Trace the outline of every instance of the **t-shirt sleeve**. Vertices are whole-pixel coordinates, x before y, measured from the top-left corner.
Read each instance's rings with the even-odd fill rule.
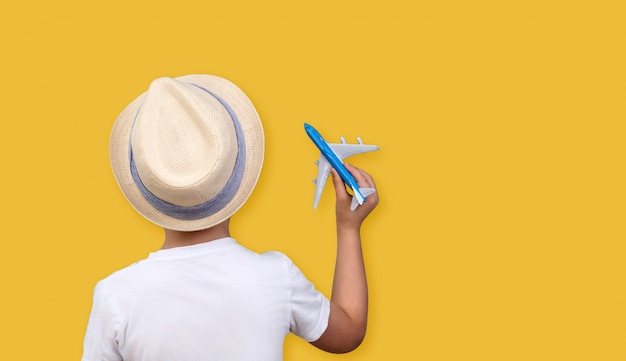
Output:
[[[100,283],[95,287],[93,299],[93,304],[86,331],[84,342],[82,361],[123,361],[118,349],[116,324],[119,319],[116,315],[114,311],[111,297],[109,297],[103,285]]]
[[[316,341],[323,333],[327,329],[330,311],[330,301],[320,291],[316,290],[314,286],[293,263],[290,263],[290,270],[289,274],[291,283],[291,303],[292,307],[291,312],[290,331],[296,335],[301,337],[309,342]]]

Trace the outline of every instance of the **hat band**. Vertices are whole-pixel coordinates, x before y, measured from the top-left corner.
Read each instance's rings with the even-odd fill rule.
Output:
[[[225,108],[229,114],[233,122],[237,138],[238,150],[233,172],[223,188],[211,199],[201,204],[192,206],[178,206],[162,200],[150,192],[144,185],[141,180],[135,165],[132,149],[132,144],[129,144],[130,165],[132,177],[140,192],[147,201],[155,208],[162,213],[170,217],[181,220],[197,220],[211,216],[221,210],[232,200],[240,186],[243,176],[245,168],[246,158],[245,137],[240,123],[234,111],[225,101],[215,94],[208,90],[196,84],[190,84],[207,92],[219,101]]]

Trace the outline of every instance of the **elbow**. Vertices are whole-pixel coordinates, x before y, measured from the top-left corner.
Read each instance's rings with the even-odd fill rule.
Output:
[[[315,346],[327,352],[335,354],[343,354],[351,352],[357,349],[363,343],[366,333],[366,325],[359,325],[358,327],[354,327],[348,330],[342,330],[345,332],[335,333],[329,332],[322,335],[322,337],[316,341],[311,343]]]
[[[342,354],[351,352],[357,349],[362,343],[365,337],[365,331],[356,334],[351,337],[344,340],[343,344],[338,347],[335,351],[329,351],[336,354]]]
[[[367,328],[367,311],[355,313],[359,317],[353,317],[331,302],[331,308],[328,326],[319,339],[311,343],[316,347],[328,352],[337,354],[348,353],[358,348],[364,340]]]

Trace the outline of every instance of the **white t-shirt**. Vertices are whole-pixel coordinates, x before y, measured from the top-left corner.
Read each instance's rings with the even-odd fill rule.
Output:
[[[119,271],[99,282],[95,288],[93,306],[85,335],[83,361],[123,360],[127,361],[282,360],[284,338],[290,331],[310,342],[318,339],[327,328],[330,309],[329,300],[313,287],[297,267],[283,254],[276,252],[257,254],[241,246],[233,238],[224,238],[206,243],[157,251],[150,254],[148,258]]]

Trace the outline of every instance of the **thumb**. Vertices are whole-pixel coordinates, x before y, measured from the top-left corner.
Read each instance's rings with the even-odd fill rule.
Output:
[[[350,196],[347,191],[346,189],[343,181],[337,172],[334,168],[331,168],[332,179],[336,195],[337,201],[340,202],[345,202],[346,200],[350,201]]]

